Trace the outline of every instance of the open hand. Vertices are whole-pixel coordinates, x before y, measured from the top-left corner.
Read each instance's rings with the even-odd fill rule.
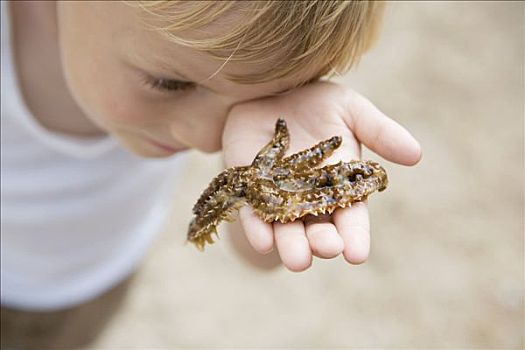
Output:
[[[293,90],[287,94],[250,101],[234,106],[228,115],[223,136],[223,148],[226,166],[236,166],[250,164],[257,153],[273,135],[275,122],[278,117],[285,118],[292,137],[288,154],[307,148],[320,141],[336,135],[342,136],[343,142],[341,146],[329,159],[329,163],[359,159],[361,155],[361,143],[387,160],[404,165],[415,165],[421,157],[420,146],[407,130],[386,116],[364,97],[351,90],[332,83],[324,82],[316,82]],[[254,214],[250,207],[246,206],[240,209],[239,216],[248,240],[255,250],[263,254],[268,253],[276,246],[283,264],[292,271],[303,271],[311,265],[313,255],[322,258],[333,258],[342,253],[347,261],[353,264],[363,263],[369,255],[370,245],[369,218],[366,203],[360,202],[349,208],[336,210],[332,215],[308,216],[303,221],[299,220],[285,224],[275,222],[271,224],[264,222]]]

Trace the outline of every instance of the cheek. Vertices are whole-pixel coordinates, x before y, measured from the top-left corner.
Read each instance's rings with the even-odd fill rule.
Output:
[[[136,127],[146,127],[157,122],[156,118],[151,117],[159,106],[155,106],[150,103],[135,91],[127,85],[115,85],[105,88],[105,93],[98,96],[98,98],[95,102],[98,106],[101,117],[107,122],[113,125]]]
[[[142,127],[154,123],[156,119],[151,116],[159,113],[162,106],[153,104],[138,91],[137,83],[124,68],[108,60],[86,60],[81,57],[71,57],[68,64],[64,66],[69,86],[77,102],[91,120],[107,131],[111,131],[116,127]]]
[[[138,92],[140,82],[138,78],[133,76],[117,58],[111,47],[105,46],[103,42],[97,44],[90,41],[81,33],[76,33],[74,28],[69,31],[70,27],[65,23],[61,35],[61,53],[63,72],[68,86],[73,97],[86,116],[104,130],[109,131],[117,124],[143,125],[149,123],[151,114],[156,110],[151,110],[151,106]]]

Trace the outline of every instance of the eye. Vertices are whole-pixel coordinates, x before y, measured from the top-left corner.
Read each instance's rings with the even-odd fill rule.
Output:
[[[165,92],[182,91],[195,88],[196,84],[192,82],[176,80],[171,79],[159,78],[149,76],[144,79],[144,84],[151,88],[156,90]]]

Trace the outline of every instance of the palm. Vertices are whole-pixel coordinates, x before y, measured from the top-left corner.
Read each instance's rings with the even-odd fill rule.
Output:
[[[297,89],[286,95],[251,101],[234,107],[228,117],[223,136],[223,150],[227,166],[249,165],[256,154],[272,138],[275,121],[279,116],[286,119],[291,136],[289,154],[307,148],[320,141],[337,135],[342,137],[343,142],[340,148],[329,158],[328,163],[332,163],[360,158],[360,146],[356,136],[370,148],[388,160],[407,165],[416,163],[420,156],[419,145],[402,127],[384,116],[368,102],[357,94],[329,83],[316,83]],[[271,224],[265,223],[254,214],[248,206],[240,209],[240,220],[248,239],[254,248],[261,253],[270,251],[275,243],[285,266],[294,271],[300,271],[310,266],[313,255],[323,258],[333,258],[342,252],[347,261],[354,263],[360,263],[367,259],[369,251],[369,223],[367,207],[364,203],[358,203],[350,208],[336,210],[333,214],[316,217],[308,217],[303,221],[297,221],[286,224],[275,223]]]

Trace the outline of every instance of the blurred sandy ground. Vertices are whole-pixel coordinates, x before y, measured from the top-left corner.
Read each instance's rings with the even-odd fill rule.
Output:
[[[384,28],[380,41],[355,70],[340,80],[367,96],[383,110],[410,129],[422,143],[424,154],[422,162],[416,168],[407,168],[387,163],[391,184],[388,190],[370,201],[373,234],[372,251],[369,261],[362,266],[349,266],[341,258],[330,261],[315,260],[312,268],[305,273],[295,274],[281,268],[269,273],[259,272],[241,263],[225,242],[215,245],[202,254],[183,243],[192,204],[208,181],[220,170],[220,157],[192,153],[191,164],[176,202],[172,221],[153,249],[141,271],[125,307],[92,349],[252,348],[523,348],[524,286],[524,200],[523,196],[524,126],[524,5],[520,2],[420,2],[416,3],[391,3],[387,9]]]

